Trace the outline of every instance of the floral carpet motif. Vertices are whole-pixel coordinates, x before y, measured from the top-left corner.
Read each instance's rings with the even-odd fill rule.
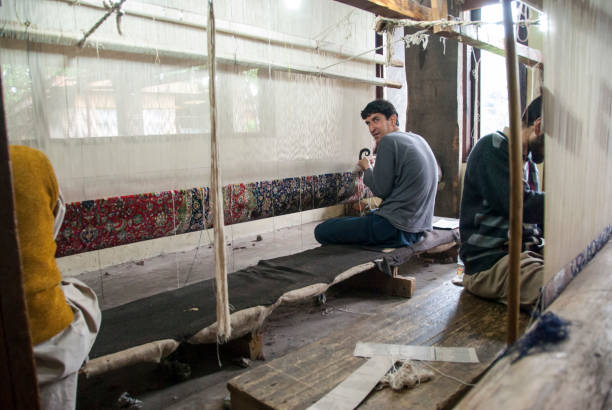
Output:
[[[209,206],[209,187],[140,194],[68,203],[63,224],[56,240],[58,257],[172,235],[196,231],[214,226]],[[356,175],[350,172],[298,177],[223,186],[224,210],[224,221],[226,225],[293,213],[342,203],[355,201],[371,194]]]

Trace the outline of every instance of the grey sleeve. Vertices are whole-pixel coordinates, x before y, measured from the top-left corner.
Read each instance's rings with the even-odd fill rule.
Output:
[[[395,164],[394,145],[392,141],[385,141],[383,137],[377,149],[376,162],[373,170],[370,168],[364,172],[364,183],[368,186],[375,196],[385,199],[387,197],[391,194],[393,187],[395,171]]]

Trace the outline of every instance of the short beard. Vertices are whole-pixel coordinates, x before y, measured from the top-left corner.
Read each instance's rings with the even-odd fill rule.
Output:
[[[528,143],[528,149],[531,154],[532,161],[538,164],[542,163],[544,159],[545,141],[544,137],[544,133],[542,133],[533,140]]]

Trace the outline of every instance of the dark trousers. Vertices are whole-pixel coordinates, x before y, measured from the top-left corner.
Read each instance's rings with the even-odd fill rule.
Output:
[[[316,227],[314,232],[316,240],[323,245],[328,244],[355,244],[373,246],[381,246],[394,247],[407,246],[417,242],[422,238],[423,232],[413,233],[402,231],[393,226],[389,221],[384,218],[373,213],[370,213],[362,217],[345,217],[333,218],[321,223]]]

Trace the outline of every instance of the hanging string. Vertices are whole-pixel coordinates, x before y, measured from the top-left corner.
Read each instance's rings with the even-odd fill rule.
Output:
[[[346,15],[335,23],[331,25],[312,38],[318,43],[325,39],[328,35],[343,24],[350,25],[350,20],[352,16],[356,11],[356,9],[353,9]]]
[[[345,63],[353,60],[354,59],[364,55],[367,54],[374,52],[387,46],[383,45],[370,50],[365,51],[355,55],[351,56],[348,58],[329,65],[319,69],[319,73],[322,73],[328,69],[337,65]],[[398,42],[404,40],[402,39],[393,42],[392,44],[394,44]]]
[[[104,282],[104,276],[102,271],[100,254],[101,250],[96,250],[97,261],[98,263],[99,279],[100,283],[101,297],[104,305],[105,301]]]
[[[236,268],[235,263],[234,237],[234,231],[233,226],[229,227],[231,236],[230,243],[231,252],[230,250],[230,257],[232,261],[232,272],[235,272]],[[233,209],[234,204],[233,199],[233,185],[229,183],[228,187],[229,193],[229,211],[231,225],[235,223],[233,219]]]
[[[478,97],[480,94],[480,86],[479,77],[480,69],[479,69],[481,58],[476,59],[476,55],[472,49],[472,58],[474,61],[474,67],[472,71],[474,79],[475,91],[474,91],[476,98],[474,99],[473,116],[473,120],[471,134],[471,147],[473,147],[476,141],[480,136],[476,134],[479,127],[480,119],[480,98]]]
[[[441,375],[457,382],[466,386],[471,386],[469,387],[475,386],[475,384],[469,383],[448,374],[436,368],[428,363],[424,361],[417,361],[420,363],[433,370]]]
[[[515,24],[515,36],[517,42],[526,44],[528,40],[529,34],[529,27],[525,24],[520,22],[517,24]],[[528,8],[524,5],[520,5],[521,9],[520,14],[521,21],[525,21],[525,17],[528,16]],[[521,37],[521,28],[525,28],[525,38]]]
[[[202,221],[202,225],[196,249],[191,263],[183,285],[186,285],[189,281],[193,268],[196,259],[201,245],[201,241],[205,231],[208,239],[208,244],[211,249],[213,245],[213,241],[210,235],[209,229],[206,227],[205,208],[204,198],[205,196],[204,192],[204,188],[200,187],[199,191],[201,194],[201,203]]]
[[[393,55],[393,47],[394,43],[393,40],[395,29],[393,28],[386,32],[386,65],[390,67]]]
[[[443,46],[443,55],[445,55],[446,49],[446,42],[447,38],[445,37],[440,37],[439,39]]]
[[[172,209],[173,231],[173,238],[176,242],[177,229],[176,222],[176,216],[177,214],[175,204],[175,190],[171,190],[172,198]],[[174,256],[175,262],[176,273],[177,289],[180,288],[179,264],[178,259],[178,252],[174,252]]]

